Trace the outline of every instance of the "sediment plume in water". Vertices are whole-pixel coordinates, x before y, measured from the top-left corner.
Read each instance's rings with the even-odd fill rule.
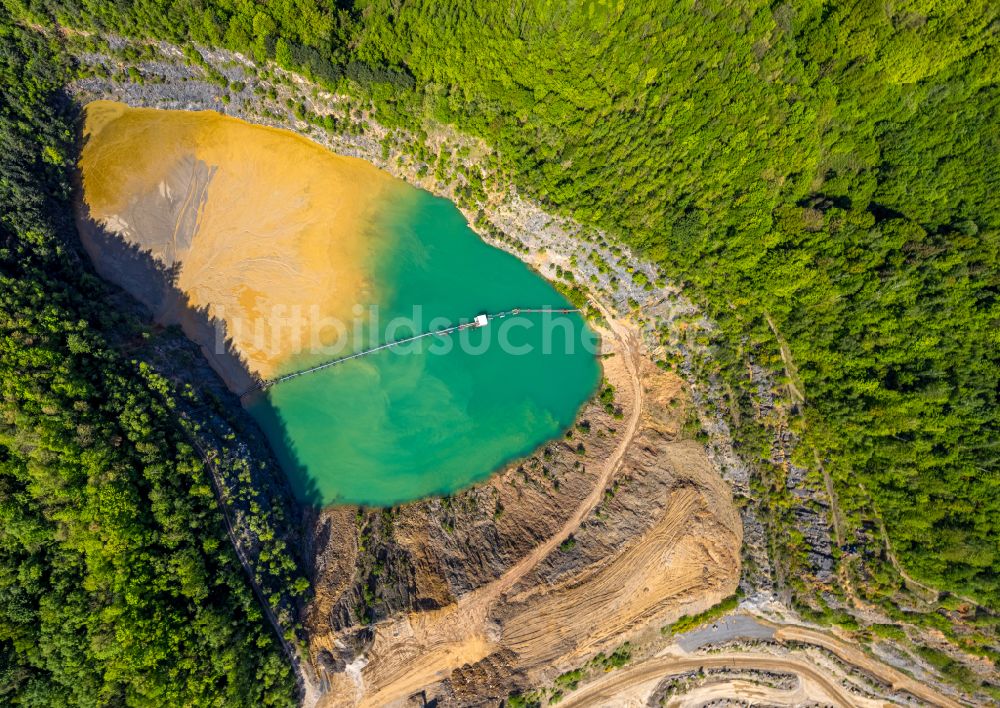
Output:
[[[350,322],[354,305],[374,301],[370,271],[382,246],[366,227],[382,200],[400,186],[392,177],[364,161],[332,154],[314,143],[286,131],[251,125],[213,112],[165,111],[133,108],[111,101],[95,101],[86,107],[83,150],[79,164],[83,190],[78,217],[83,242],[99,271],[147,304],[163,324],[179,323],[203,348],[234,391],[245,385],[246,374],[267,377],[277,374],[298,351],[317,344],[326,345],[337,333],[322,322]],[[147,255],[165,272],[175,272],[174,289],[165,293],[161,283],[122,264],[122,249]],[[220,355],[214,333],[198,326],[191,307],[222,323],[242,366]]]

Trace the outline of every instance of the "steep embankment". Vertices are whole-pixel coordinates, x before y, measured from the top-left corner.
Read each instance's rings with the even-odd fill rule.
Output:
[[[394,533],[373,549],[352,548],[349,562],[331,541],[319,555],[326,573],[317,580],[318,587],[343,587],[344,568],[364,567],[364,552],[405,557],[413,592],[406,607],[385,607],[385,619],[362,631],[352,622],[333,631],[327,628],[337,600],[327,595],[312,620],[313,653],[324,667],[330,686],[325,702],[381,705],[419,692],[461,702],[504,697],[512,688],[532,684],[558,667],[570,668],[599,650],[609,650],[628,637],[691,610],[699,610],[733,591],[738,577],[741,527],[727,488],[716,476],[700,446],[677,439],[687,404],[679,380],[643,362],[633,329],[612,319],[605,375],[618,391],[619,418],[595,402],[584,408],[570,442],[549,444],[540,454],[449,500],[449,506],[462,512],[442,515],[438,501],[404,506],[392,522]],[[477,542],[488,528],[497,547],[511,549],[507,556],[484,560]],[[362,588],[354,597],[362,601],[366,591],[383,597],[381,584],[359,577]],[[342,511],[329,512],[325,522],[346,531]],[[495,504],[510,494],[515,484],[517,503]],[[418,537],[411,530],[421,527],[429,531]],[[423,601],[434,605],[421,611]]]

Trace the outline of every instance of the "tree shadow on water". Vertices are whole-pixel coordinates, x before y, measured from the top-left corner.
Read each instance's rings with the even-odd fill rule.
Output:
[[[279,410],[273,403],[269,394],[264,391],[256,391],[244,397],[243,404],[254,418],[258,426],[268,433],[268,441],[274,454],[285,473],[289,483],[300,503],[316,508],[329,505],[308,469],[300,460],[296,450],[296,444],[289,434],[286,423]]]

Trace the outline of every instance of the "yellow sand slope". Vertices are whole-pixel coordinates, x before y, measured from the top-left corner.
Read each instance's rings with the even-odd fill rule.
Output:
[[[379,204],[399,183],[367,162],[333,154],[306,139],[285,131],[248,124],[216,113],[138,109],[108,100],[87,105],[80,168],[83,190],[79,219],[83,241],[99,270],[152,307],[160,321],[181,324],[208,352],[232,386],[237,377],[219,362],[204,332],[198,332],[176,297],[164,297],[146,277],[108,270],[128,269],[108,252],[117,246],[107,233],[153,258],[161,267],[177,269],[175,284],[190,305],[225,323],[226,333],[251,374],[267,377],[279,370],[297,351],[334,340],[338,332],[332,321],[350,322],[354,304],[373,302],[371,266],[382,246],[367,227]]]

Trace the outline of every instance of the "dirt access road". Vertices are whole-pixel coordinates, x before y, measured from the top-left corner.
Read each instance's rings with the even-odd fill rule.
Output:
[[[855,706],[882,706],[882,702],[866,701],[850,694],[806,660],[759,653],[729,653],[687,657],[667,656],[654,658],[613,673],[567,696],[559,705],[567,707],[645,705],[645,697],[638,694],[628,696],[631,688],[639,684],[648,685],[668,676],[705,669],[761,670],[794,673],[799,677],[808,701],[851,708]],[[752,698],[752,695],[730,694],[729,698]]]
[[[639,429],[643,408],[643,389],[639,374],[641,357],[639,336],[629,325],[616,319],[606,308],[595,302],[608,324],[615,352],[624,364],[627,381],[612,381],[618,390],[625,389],[631,393],[628,418],[620,442],[602,466],[591,491],[558,531],[540,544],[494,581],[467,594],[454,604],[436,611],[415,613],[378,625],[366,666],[356,676],[354,685],[333,686],[321,703],[333,705],[337,702],[367,705],[384,705],[406,697],[426,686],[446,678],[455,668],[480,660],[499,647],[497,633],[489,620],[489,612],[518,582],[574,532],[602,500],[605,488],[609,485],[620,467],[629,446]]]
[[[905,691],[929,703],[947,708],[961,708],[961,704],[943,695],[926,684],[910,677],[895,669],[873,659],[862,651],[822,632],[795,625],[776,626],[775,638],[780,641],[796,641],[819,646],[835,654],[839,659],[864,671],[891,685],[893,689]]]
[[[658,681],[671,676],[699,669],[722,668],[794,673],[800,680],[800,686],[793,692],[772,692],[770,699],[782,704],[782,696],[794,700],[788,705],[805,700],[844,706],[883,706],[884,702],[863,698],[846,690],[835,677],[803,657],[774,655],[761,652],[730,653],[720,654],[679,655],[674,654],[659,656],[607,675],[567,696],[560,705],[569,706],[643,705]],[[946,708],[961,708],[961,704],[925,684],[873,659],[860,650],[822,632],[795,625],[778,625],[755,617],[757,623],[774,629],[774,638],[780,642],[799,642],[820,647],[834,654],[842,661],[888,684],[896,691],[904,691],[929,704]],[[727,696],[760,701],[761,685],[731,680],[725,684],[730,690]]]

